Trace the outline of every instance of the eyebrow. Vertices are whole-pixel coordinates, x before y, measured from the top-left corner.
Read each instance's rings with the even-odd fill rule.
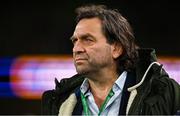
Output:
[[[70,37],[71,42],[72,41],[77,38],[84,38],[89,36],[93,38],[95,37],[88,33],[86,34],[80,36],[80,37],[76,35],[75,37],[74,35]]]

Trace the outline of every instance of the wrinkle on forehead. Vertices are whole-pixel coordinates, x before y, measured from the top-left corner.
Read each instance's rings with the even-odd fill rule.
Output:
[[[81,34],[86,32],[87,31],[90,33],[95,33],[99,32],[102,33],[102,25],[100,24],[102,24],[100,19],[98,18],[91,18],[89,19],[84,19],[80,20],[78,24],[77,24],[75,29],[74,34],[77,33],[79,34],[77,35],[81,35]]]

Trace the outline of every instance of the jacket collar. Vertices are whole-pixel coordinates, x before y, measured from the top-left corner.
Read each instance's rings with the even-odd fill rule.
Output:
[[[156,53],[155,55],[155,50],[151,48],[141,48],[143,49],[139,49],[138,52],[138,57],[135,67],[136,79],[136,83],[139,83],[141,81],[144,74],[148,67],[152,62],[156,62],[157,60]]]
[[[74,90],[79,87],[80,84],[81,86],[82,81],[83,83],[84,77],[78,74],[74,75],[74,76],[70,78],[66,78],[62,79],[59,83],[57,79],[55,79],[55,83],[56,87],[55,88],[55,92],[58,94],[62,94],[70,92],[70,93],[74,92],[71,90]]]

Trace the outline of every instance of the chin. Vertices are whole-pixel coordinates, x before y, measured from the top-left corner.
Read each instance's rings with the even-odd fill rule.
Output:
[[[82,75],[83,73],[83,75],[87,73],[86,71],[81,71],[83,70],[78,71],[80,70],[77,70],[77,73]]]
[[[89,71],[82,69],[76,69],[77,73],[82,75],[86,75],[90,72]]]

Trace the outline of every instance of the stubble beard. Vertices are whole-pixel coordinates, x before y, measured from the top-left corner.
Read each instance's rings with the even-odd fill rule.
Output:
[[[90,68],[91,67],[87,66],[87,64],[80,64],[82,65],[75,64],[76,72],[81,75],[88,75],[91,71],[90,72]]]
[[[95,62],[91,63],[93,62],[87,62],[85,63],[80,65],[76,64],[75,65],[77,73],[84,76],[84,77],[94,80],[96,80],[96,77],[97,75],[100,71],[101,70],[108,65],[104,63],[99,63]]]
[[[95,77],[96,73],[95,69],[90,69],[93,67],[80,67],[76,66],[76,70],[78,74],[82,76],[91,80],[96,80],[96,75]]]

